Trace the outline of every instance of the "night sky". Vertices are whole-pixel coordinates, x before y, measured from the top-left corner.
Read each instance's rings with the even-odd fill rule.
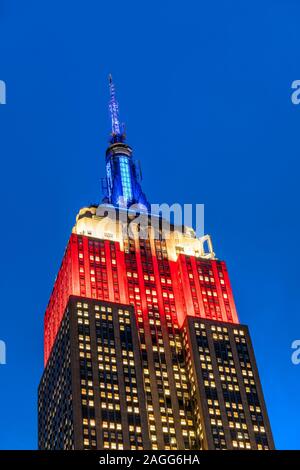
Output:
[[[300,77],[299,26],[300,4],[297,0],[205,1],[112,1],[0,0],[0,78],[7,84],[7,104],[0,106],[1,203],[0,338],[7,344],[7,364],[0,367],[0,449],[35,449],[37,445],[37,389],[43,368],[43,315],[79,207],[101,201],[101,178],[105,175],[104,157],[110,130],[107,76],[111,71],[117,88],[121,117],[126,122],[127,138],[143,168],[143,189],[152,203],[205,203],[205,231],[212,235],[216,256],[226,260],[241,322],[249,325],[276,445],[278,449],[299,448],[299,403],[300,367],[291,363],[291,342],[300,338],[299,295],[300,270],[299,237],[299,139],[300,107],[291,103],[291,83]]]

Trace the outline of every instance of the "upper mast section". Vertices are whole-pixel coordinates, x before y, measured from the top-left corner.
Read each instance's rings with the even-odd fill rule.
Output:
[[[115,86],[112,79],[112,75],[109,73],[109,87],[110,93],[109,110],[111,118],[112,128],[112,134],[111,142],[113,143],[120,142],[124,142],[125,138],[124,127],[120,122],[119,117],[119,107],[118,102],[116,98]]]

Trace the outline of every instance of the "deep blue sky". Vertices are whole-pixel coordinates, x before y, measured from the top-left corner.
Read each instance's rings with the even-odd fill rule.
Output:
[[[300,78],[300,4],[298,0],[204,1],[122,1],[0,0],[0,78],[7,82],[7,105],[0,107],[1,203],[0,338],[7,343],[7,366],[0,366],[0,448],[32,449],[37,447],[36,407],[38,383],[43,369],[43,314],[77,211],[81,206],[101,200],[100,178],[104,175],[104,156],[109,130],[107,76],[110,71],[116,83],[122,117],[126,122],[128,140],[142,163],[145,191],[151,202],[205,203],[206,231],[212,235],[216,254],[227,261],[241,322],[250,326],[276,445],[281,449],[300,447],[299,427],[300,415],[299,401],[300,367],[291,364],[291,342],[300,337],[299,295],[300,267],[299,242],[299,146],[300,106],[291,105],[291,81]]]

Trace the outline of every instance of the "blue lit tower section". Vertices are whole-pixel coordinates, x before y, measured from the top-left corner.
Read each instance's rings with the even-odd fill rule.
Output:
[[[145,195],[142,191],[140,183],[140,176],[132,156],[132,150],[130,146],[125,143],[125,138],[124,127],[120,124],[119,117],[119,107],[116,98],[114,83],[110,74],[109,79],[110,97],[109,108],[112,125],[112,132],[110,142],[111,143],[106,152],[106,196],[103,202],[122,208],[128,208],[133,205],[137,205],[141,210],[150,211],[150,206]]]

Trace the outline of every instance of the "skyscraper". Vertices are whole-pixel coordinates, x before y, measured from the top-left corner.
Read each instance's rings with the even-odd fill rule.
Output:
[[[171,224],[168,232],[161,215],[151,213],[151,207],[141,187],[140,174],[119,120],[119,113],[114,84],[109,77],[110,99],[109,107],[112,123],[110,144],[106,152],[106,177],[104,187],[105,196],[101,204],[80,209],[61,264],[46,311],[44,324],[45,368],[39,388],[39,449],[46,449],[249,449],[272,449],[274,445],[248,328],[239,323],[226,265],[215,256],[209,235],[197,239],[193,228]]]

